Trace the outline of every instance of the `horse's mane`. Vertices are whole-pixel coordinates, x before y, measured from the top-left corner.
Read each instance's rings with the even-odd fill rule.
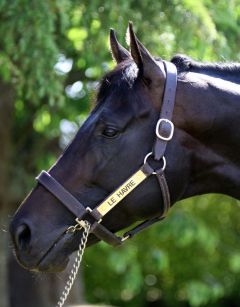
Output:
[[[236,63],[205,63],[196,61],[185,55],[178,54],[174,56],[170,61],[176,65],[179,74],[186,72],[194,72],[211,75],[218,75],[222,77],[232,77],[240,79],[240,64]],[[119,64],[111,71],[104,76],[99,84],[98,90],[97,101],[103,100],[107,95],[111,86],[111,90],[118,89],[121,84],[121,90],[124,94],[123,87],[128,88],[132,86],[138,75],[136,66],[134,62],[130,59]],[[156,57],[156,61],[161,59]]]
[[[187,56],[178,54],[174,56],[171,60],[171,62],[175,64],[177,68],[179,73],[184,72],[195,72],[204,73],[220,74],[220,73],[229,75],[230,74],[238,74],[239,77],[240,71],[240,64],[236,63],[212,63],[204,62],[206,63],[196,61]]]

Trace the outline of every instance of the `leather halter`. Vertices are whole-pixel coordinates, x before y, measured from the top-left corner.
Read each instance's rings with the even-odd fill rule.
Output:
[[[143,165],[129,178],[103,201],[93,209],[85,208],[81,202],[77,199],[46,171],[42,171],[36,179],[43,186],[59,200],[76,218],[77,225],[69,227],[67,231],[70,229],[77,230],[84,226],[84,220],[87,220],[91,225],[90,231],[97,237],[112,245],[119,245],[124,241],[157,221],[164,219],[171,205],[170,200],[170,196],[168,187],[164,172],[166,165],[166,161],[164,156],[167,144],[172,138],[174,131],[174,126],[171,120],[174,107],[177,82],[177,71],[175,65],[169,62],[164,62],[166,77],[164,95],[159,119],[156,125],[156,140],[152,151],[146,155]],[[151,175],[156,175],[161,189],[163,201],[163,211],[161,216],[150,219],[140,224],[131,230],[125,233],[122,238],[117,236],[103,225],[101,224],[102,218],[124,198],[138,185]],[[163,165],[160,169],[154,170],[147,161],[151,157],[157,161],[162,161]]]

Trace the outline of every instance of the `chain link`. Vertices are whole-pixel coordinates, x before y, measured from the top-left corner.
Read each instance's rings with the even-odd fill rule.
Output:
[[[83,254],[85,249],[89,233],[90,229],[90,224],[86,221],[84,221],[85,224],[84,229],[79,247],[76,258],[75,259],[69,276],[64,289],[60,298],[56,306],[57,307],[62,307],[64,304],[67,298],[75,280],[81,263]]]

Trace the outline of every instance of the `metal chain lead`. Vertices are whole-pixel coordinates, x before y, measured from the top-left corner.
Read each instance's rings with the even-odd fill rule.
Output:
[[[87,240],[89,234],[90,228],[90,224],[86,221],[84,221],[84,229],[79,247],[76,258],[75,259],[70,274],[66,283],[66,285],[58,302],[56,306],[57,307],[62,307],[64,304],[67,298],[75,280],[81,263],[83,254],[86,246]]]

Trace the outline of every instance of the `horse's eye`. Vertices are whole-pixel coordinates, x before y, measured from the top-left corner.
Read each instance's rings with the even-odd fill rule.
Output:
[[[109,138],[113,138],[117,136],[119,131],[112,127],[105,127],[103,131],[102,130],[102,135]]]

